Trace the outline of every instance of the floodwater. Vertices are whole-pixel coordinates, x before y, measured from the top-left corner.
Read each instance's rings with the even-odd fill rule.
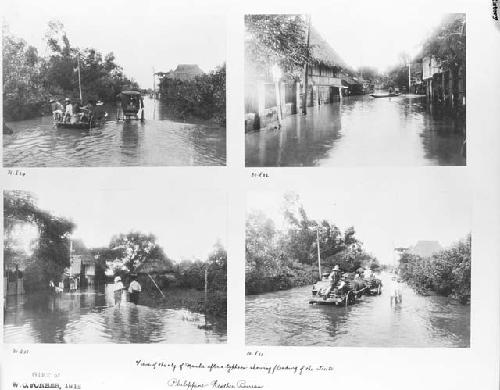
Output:
[[[371,165],[382,166],[465,165],[465,131],[462,124],[433,107],[426,106],[425,96],[406,95],[390,98],[374,98],[366,95],[348,97],[339,102],[308,108],[308,115],[293,115],[285,118],[281,130],[263,130],[246,134],[246,166],[364,166]]]
[[[126,302],[125,294],[120,307],[114,305],[112,285],[108,285],[101,292],[87,291],[57,295],[8,297],[4,311],[4,343],[174,343],[178,344],[187,343],[197,344],[202,343],[223,343],[227,341],[225,321],[207,317],[207,329],[204,328],[205,322],[205,315],[182,309],[170,309],[160,302],[153,307]]]
[[[354,305],[348,306],[309,305],[308,300],[312,294],[310,286],[246,297],[246,343],[252,345],[371,347],[470,347],[470,306],[463,305],[450,298],[435,296],[419,296],[410,288],[402,284],[403,303],[391,307],[388,287],[380,296],[364,297]],[[390,281],[387,275],[382,275],[384,286],[390,286]]]
[[[226,129],[213,124],[194,120],[174,120],[166,103],[145,97],[145,121],[116,121],[116,107],[112,105],[105,107],[110,118],[102,128],[89,131],[57,128],[53,127],[52,117],[47,116],[29,120],[6,123],[15,132],[11,135],[3,135],[3,161],[5,167],[69,167],[90,166],[94,167],[111,166],[187,166],[194,165],[209,166],[226,164]]]

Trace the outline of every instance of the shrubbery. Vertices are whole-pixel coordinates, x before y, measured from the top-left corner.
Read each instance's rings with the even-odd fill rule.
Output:
[[[163,78],[160,84],[160,90],[162,99],[168,102],[178,116],[193,116],[205,119],[213,119],[222,125],[225,125],[226,119],[226,67],[225,64],[210,73],[199,76],[192,80],[183,80],[167,78]]]
[[[436,254],[429,258],[423,258],[419,256],[407,253],[401,257],[399,265],[399,271],[400,277],[415,289],[418,293],[426,293],[433,291],[440,295],[457,297],[462,303],[466,303],[470,300],[471,288],[471,236],[469,236],[459,242],[451,247]]]

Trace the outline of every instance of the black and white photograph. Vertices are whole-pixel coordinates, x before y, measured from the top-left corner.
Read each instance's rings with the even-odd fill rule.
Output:
[[[471,261],[471,206],[470,193],[465,183],[456,182],[456,178],[442,178],[433,174],[431,179],[422,176],[398,181],[381,178],[365,180],[372,189],[369,193],[355,178],[345,178],[342,184],[304,190],[250,192],[247,197],[246,242],[246,344],[264,346],[383,347],[470,347]]]
[[[226,315],[227,269],[226,238],[226,196],[219,192],[104,191],[4,190],[4,216],[4,344],[64,343],[70,344],[87,343],[99,344],[112,343],[168,343],[183,344],[226,343]],[[210,202],[211,208],[199,207],[204,202]]]
[[[334,4],[321,13],[301,14],[246,14],[245,19],[245,159],[247,167],[375,166],[466,166],[466,13],[442,13],[427,9],[422,10],[378,7],[375,3],[366,9],[345,4]]]
[[[2,44],[3,72],[3,167],[90,167],[146,166],[226,166],[226,36],[224,14],[180,13],[164,4],[131,6],[121,2],[77,3],[69,7],[53,0],[42,2],[23,0],[4,3]]]

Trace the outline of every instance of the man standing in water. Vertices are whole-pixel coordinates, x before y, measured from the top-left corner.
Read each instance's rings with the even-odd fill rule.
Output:
[[[122,281],[121,283],[121,279],[118,275],[114,280],[114,297],[115,307],[117,304],[119,308],[121,303],[122,297],[122,292],[124,288]]]
[[[137,276],[132,276],[132,281],[129,286],[130,299],[130,303],[131,302],[137,305],[139,299],[139,295],[141,291],[141,286],[137,280]]]

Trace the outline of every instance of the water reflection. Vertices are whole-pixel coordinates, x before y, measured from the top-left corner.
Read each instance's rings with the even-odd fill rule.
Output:
[[[114,306],[112,285],[105,288],[68,294],[8,297],[4,313],[4,342],[9,343],[222,343],[226,342],[226,321],[209,316],[205,321],[212,326],[206,330],[199,327],[205,323],[204,315],[184,309],[180,310],[168,309],[168,302],[159,302],[154,306],[136,305],[126,302],[125,296],[120,307]]]
[[[411,347],[468,347],[470,343],[470,307],[462,305],[453,300],[443,297],[433,296],[425,297],[417,295],[409,287],[403,286],[403,302],[401,306],[391,307],[388,293],[384,293],[380,296],[364,297],[363,301],[349,307],[313,306],[307,304],[311,289],[306,287],[254,296],[246,297],[246,343],[254,345],[302,345],[306,346]],[[386,285],[391,284],[384,276]]]
[[[465,165],[463,150],[465,129],[462,124],[435,107],[427,106],[423,97],[417,96],[404,96],[376,99],[366,96],[349,97],[340,102],[309,108],[307,116],[297,115],[290,116],[285,119],[281,130],[264,130],[246,134],[246,166],[321,166],[336,165]]]
[[[116,107],[112,105],[106,107],[110,119],[102,128],[89,131],[81,130],[54,128],[51,117],[44,117],[31,120],[8,123],[13,131],[13,135],[3,135],[3,154],[4,166],[36,167],[51,166],[174,166],[197,165],[226,165],[226,129],[209,122],[190,119],[174,118],[166,105],[156,100],[145,98],[145,122],[134,121],[124,122],[116,122]]]

